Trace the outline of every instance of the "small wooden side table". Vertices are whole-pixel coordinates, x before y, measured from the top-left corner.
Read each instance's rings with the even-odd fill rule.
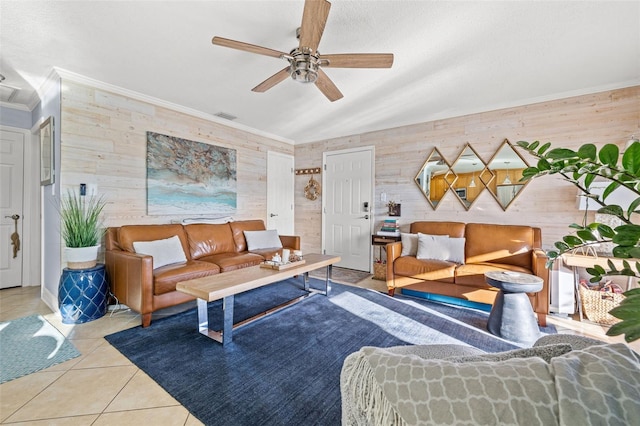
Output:
[[[372,246],[377,246],[379,249],[379,257],[381,263],[382,261],[383,247],[390,243],[401,241],[401,236],[385,236],[381,235],[373,234],[371,240]],[[379,280],[386,281],[386,265],[383,273],[377,273],[380,271],[376,271],[376,263],[374,263],[374,275],[373,279]]]

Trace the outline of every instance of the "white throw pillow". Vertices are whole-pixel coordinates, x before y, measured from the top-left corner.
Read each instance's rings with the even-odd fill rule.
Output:
[[[449,246],[447,241],[449,237],[445,235],[433,235],[418,233],[418,242],[417,259],[447,260],[449,256]]]
[[[410,233],[401,233],[402,252],[400,256],[416,256],[418,249],[418,235]]]
[[[179,237],[176,235],[166,239],[150,241],[133,242],[133,246],[136,253],[149,255],[153,257],[153,265],[154,269],[170,264],[186,262],[187,260],[181,243]]]
[[[277,232],[277,230],[264,230],[260,231],[244,231],[244,235],[246,240],[248,249],[249,251],[262,249],[273,248],[282,248],[282,244]]]
[[[448,240],[449,254],[447,260],[460,264],[465,264],[465,238],[449,238]]]

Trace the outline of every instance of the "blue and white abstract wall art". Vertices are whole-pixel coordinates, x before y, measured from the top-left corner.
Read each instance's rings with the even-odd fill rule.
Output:
[[[236,168],[236,150],[151,132],[147,132],[147,215],[211,215],[235,215],[237,203]]]

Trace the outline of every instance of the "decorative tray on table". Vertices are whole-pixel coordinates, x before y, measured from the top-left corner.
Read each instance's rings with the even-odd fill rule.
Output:
[[[259,265],[263,268],[279,270],[283,270],[298,266],[306,263],[304,259],[301,260],[292,262],[284,263],[271,261],[267,260]]]

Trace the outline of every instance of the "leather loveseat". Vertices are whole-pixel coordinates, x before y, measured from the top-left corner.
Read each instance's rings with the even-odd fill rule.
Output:
[[[112,292],[119,302],[141,314],[143,327],[150,326],[153,311],[187,302],[195,298],[177,291],[175,286],[179,282],[257,265],[286,248],[293,250],[300,250],[300,238],[296,236],[278,236],[282,247],[264,247],[249,251],[244,231],[265,231],[265,226],[263,220],[245,220],[219,224],[206,224],[200,223],[190,224],[130,225],[108,228],[105,239],[106,244],[105,263],[110,279]],[[154,268],[154,257],[134,248],[136,244],[174,239],[176,235],[184,252],[183,261]],[[176,251],[180,251],[179,245]]]
[[[458,239],[464,244],[464,258],[457,262],[445,260],[418,259],[416,255],[401,256],[403,249],[402,242],[394,242],[386,246],[387,262],[387,285],[390,296],[398,288],[405,288],[416,291],[458,298],[480,303],[493,304],[499,290],[486,283],[484,273],[490,271],[512,271],[536,275],[543,279],[543,287],[540,292],[528,295],[540,326],[546,326],[546,316],[549,311],[549,272],[546,266],[547,257],[541,248],[541,229],[529,226],[450,222],[421,221],[410,224],[410,233],[440,236],[447,236]]]

